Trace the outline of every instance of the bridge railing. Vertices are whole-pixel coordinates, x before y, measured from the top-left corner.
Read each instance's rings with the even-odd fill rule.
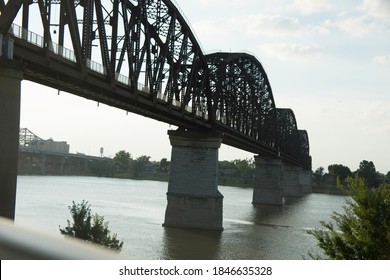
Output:
[[[16,37],[20,39],[22,39],[36,46],[43,48],[44,46],[44,38],[41,36],[37,34],[19,26],[15,24],[12,24],[9,33],[13,34]]]
[[[41,48],[44,48],[44,38],[41,36],[22,27],[18,25],[13,23],[10,29],[9,33],[16,37]],[[71,50],[57,44],[53,42],[49,42],[49,50],[53,53],[75,63],[77,62],[75,53]],[[95,61],[88,59],[86,62],[86,66],[91,70],[95,72],[103,75],[107,75],[107,71],[105,67],[101,64]],[[116,80],[121,83],[126,85],[130,85],[130,78],[120,73],[116,73]],[[142,84],[138,82],[137,89],[144,92],[150,93],[150,89],[146,87]]]
[[[54,53],[63,57],[64,58],[73,62],[77,62],[74,52],[66,48],[55,43],[51,42],[50,45],[50,50]]]
[[[125,255],[105,249],[92,244],[88,244],[75,238],[66,238],[24,226],[14,224],[13,221],[0,217],[0,256],[1,260],[80,260],[109,260],[132,259]]]
[[[129,86],[131,85],[131,81],[130,78],[120,73],[116,73],[116,75],[115,77],[117,82],[118,82],[125,85]],[[150,94],[150,89],[151,88],[147,87],[141,83],[137,83],[137,90]]]
[[[9,33],[15,37],[23,40],[31,44],[44,49],[45,45],[44,38],[39,35],[13,23],[10,29]],[[76,55],[73,51],[57,44],[53,42],[49,42],[49,50],[53,53],[67,60],[72,62],[77,63]],[[86,66],[91,70],[95,72],[103,75],[107,75],[107,71],[105,67],[101,64],[95,61],[88,59],[86,62]],[[130,78],[120,73],[116,73],[115,78],[118,82],[125,85],[130,86],[131,83]],[[141,83],[137,83],[137,90],[141,91],[145,93],[150,94],[151,92],[150,88]],[[196,117],[205,119],[206,121],[208,118],[208,114],[199,110],[194,111]],[[168,103],[168,96],[158,91],[157,96],[158,99]],[[180,101],[174,99],[171,101],[171,105],[178,108],[182,105]],[[194,113],[190,106],[186,105],[185,110],[189,113]]]
[[[105,67],[101,64],[89,59],[87,59],[86,66],[93,71],[104,75],[107,75],[107,71]]]

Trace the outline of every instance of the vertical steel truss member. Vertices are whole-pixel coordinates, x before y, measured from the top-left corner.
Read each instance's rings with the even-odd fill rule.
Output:
[[[36,144],[44,140],[26,128],[20,128],[19,133],[19,146],[22,147],[26,147],[32,144]]]
[[[254,139],[260,143],[272,148],[276,148],[277,142],[276,110],[271,87],[266,74],[260,62],[254,57],[250,55],[242,53],[215,53],[206,56],[209,69],[210,82],[210,86],[213,97],[213,113],[215,116],[215,120],[248,136]]]
[[[130,111],[189,129],[210,129],[221,130],[225,135],[226,143],[230,144],[238,139],[240,145],[246,141],[250,144],[239,147],[257,153],[257,146],[275,156],[281,155],[302,166],[311,166],[307,133],[298,132],[293,113],[276,109],[270,84],[261,63],[253,56],[242,53],[216,53],[205,56],[190,27],[177,7],[170,0],[74,0],[70,1],[52,0],[0,0],[0,39],[10,35],[15,42],[14,58],[25,61],[24,78]]]
[[[64,1],[54,0],[6,1],[0,0],[1,14],[0,18],[2,34],[6,34],[18,12],[23,6],[23,17],[22,27],[42,37],[46,48],[70,49],[80,69],[90,68],[106,76],[107,80],[114,86],[119,82],[124,82],[135,90],[145,93],[153,100],[162,99],[170,106],[175,106],[194,114],[200,111],[203,115],[207,115],[210,103],[206,84],[207,67],[202,51],[191,30],[182,16],[174,5],[168,0],[139,1],[123,0],[86,0]]]
[[[310,152],[309,139],[308,134],[306,130],[298,130],[298,138],[299,138],[298,142],[300,145],[298,155],[298,160],[304,164],[304,168],[311,171],[312,167]]]
[[[300,151],[300,147],[298,131],[297,125],[294,113],[291,109],[286,109],[276,108],[277,113],[278,133],[278,137],[280,140],[280,152],[285,155],[294,159],[297,159]]]

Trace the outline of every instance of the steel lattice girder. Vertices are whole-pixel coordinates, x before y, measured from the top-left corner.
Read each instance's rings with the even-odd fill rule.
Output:
[[[297,158],[299,149],[299,145],[298,130],[296,121],[294,113],[291,109],[286,109],[278,108],[276,109],[277,113],[278,134],[280,141],[280,152],[293,158]]]
[[[210,89],[212,93],[213,100],[212,109],[216,121],[224,124],[246,135],[251,137],[260,143],[271,147],[275,147],[277,142],[276,114],[274,101],[271,87],[269,83],[268,78],[260,62],[253,56],[243,53],[222,53],[207,54],[206,59],[208,64],[210,81]]]
[[[206,91],[206,76],[207,66],[201,49],[190,28],[175,6],[169,0],[138,1],[122,0],[96,0],[62,1],[43,0],[29,1],[8,1],[0,0],[3,12],[0,18],[3,36],[8,33],[2,29],[8,30],[18,11],[23,9],[22,24],[23,28],[43,37],[45,49],[70,49],[80,70],[86,72],[88,67],[96,67],[104,75],[108,82],[114,85],[118,83],[118,74],[128,78],[126,83],[136,90],[139,84],[143,84],[143,90],[148,92],[151,99],[155,100],[158,95],[169,104],[178,106],[185,110],[195,113],[200,111],[203,115],[208,114],[208,104],[211,104]]]
[[[309,139],[308,134],[306,130],[298,130],[298,140],[300,145],[299,149],[298,160],[304,164],[307,169],[311,170],[311,161],[310,152]]]
[[[228,143],[238,143],[241,148],[254,152],[269,150],[274,156],[278,150],[300,161],[306,162],[307,154],[299,157],[299,141],[294,141],[296,132],[288,129],[292,119],[278,118],[271,87],[266,74],[260,62],[253,56],[242,53],[216,53],[205,56],[191,29],[176,6],[170,0],[79,0],[71,1],[49,0],[0,0],[0,33],[3,37],[13,35],[13,31],[8,33],[12,24],[21,26],[19,37],[14,36],[15,42],[14,58],[25,61],[25,78],[37,82],[163,121],[192,129],[220,129],[224,132]]]

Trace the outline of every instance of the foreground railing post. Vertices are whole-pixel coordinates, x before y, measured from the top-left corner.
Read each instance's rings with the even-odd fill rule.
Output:
[[[23,78],[23,73],[20,62],[0,58],[0,143],[0,216],[10,219],[15,219],[16,190],[18,163],[19,135],[20,117],[21,82]]]

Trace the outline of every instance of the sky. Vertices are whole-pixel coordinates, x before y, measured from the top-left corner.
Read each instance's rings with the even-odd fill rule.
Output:
[[[373,161],[378,172],[387,173],[390,168],[390,0],[384,0],[224,0],[176,0],[196,35],[205,53],[222,51],[233,52],[245,52],[256,56],[267,73],[272,89],[276,107],[293,109],[299,128],[307,130],[309,137],[313,171],[322,166],[326,169],[331,164],[344,164],[353,171],[357,170],[362,160]],[[170,159],[171,148],[167,132],[175,127],[114,108],[23,80],[22,86],[21,127],[26,127],[42,138],[68,142],[71,151],[100,156],[100,147],[104,147],[104,155],[112,157],[120,150],[127,150],[135,158],[146,154],[156,161],[166,158]],[[219,160],[227,160],[252,158],[254,154],[223,145],[219,152]]]

